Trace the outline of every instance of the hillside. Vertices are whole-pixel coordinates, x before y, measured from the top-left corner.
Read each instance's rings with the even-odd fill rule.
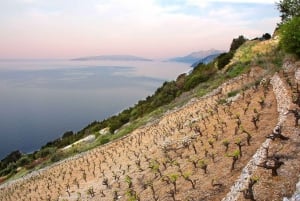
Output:
[[[230,62],[220,70],[215,69],[216,63],[198,66],[190,75],[178,76],[176,84],[184,82],[187,86],[195,86],[190,90],[182,91],[169,105],[160,107],[148,115],[138,118],[118,129],[113,136],[117,136],[125,130],[133,130],[127,135],[118,139],[99,136],[97,140],[110,139],[111,142],[54,164],[48,167],[31,173],[19,179],[0,185],[0,200],[144,200],[171,200],[246,200],[246,197],[258,200],[282,200],[293,195],[300,171],[300,162],[299,129],[297,115],[299,111],[299,102],[300,62],[277,49],[278,40],[273,39],[266,41],[248,41],[237,50]],[[195,80],[203,80],[199,83],[194,84]],[[274,169],[272,176],[270,167]]]

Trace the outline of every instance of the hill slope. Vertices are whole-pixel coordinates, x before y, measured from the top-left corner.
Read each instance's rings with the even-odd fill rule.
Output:
[[[273,60],[275,54],[279,54],[275,48],[271,52],[262,53],[258,51],[253,53],[253,47],[265,47],[260,41],[253,46],[248,43],[241,47],[236,54],[241,55],[239,60],[233,61],[212,80],[202,83],[191,91],[184,93],[174,101],[179,103],[187,97],[191,101],[169,111],[156,120],[151,120],[145,125],[136,129],[128,135],[105,145],[55,164],[45,169],[34,172],[21,179],[0,186],[0,200],[68,200],[167,200],[245,200],[242,191],[249,197],[252,191],[256,200],[280,200],[293,194],[300,170],[299,126],[295,126],[295,118],[291,110],[300,107],[298,102],[293,103],[299,96],[298,84],[300,80],[300,63],[292,60],[285,61],[283,65],[277,66],[278,62]],[[273,140],[268,138],[278,124],[281,128],[283,138],[275,134],[278,138]],[[271,176],[271,170],[258,166],[271,166],[275,163],[281,164],[277,170],[278,176]],[[203,97],[203,90],[210,87],[217,82],[219,86]],[[248,60],[243,61],[246,50],[254,55]],[[224,81],[223,74],[232,79]],[[253,188],[247,188],[253,180]]]

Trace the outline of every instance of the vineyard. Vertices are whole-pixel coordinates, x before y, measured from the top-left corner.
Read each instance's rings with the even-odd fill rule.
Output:
[[[278,72],[271,72],[259,66],[252,66],[249,71],[224,83],[203,97],[191,99],[186,105],[168,111],[161,118],[150,122],[122,138],[73,157],[54,164],[44,169],[33,172],[19,179],[3,184],[0,188],[0,200],[27,200],[99,200],[107,201],[120,200],[163,201],[232,200],[282,200],[293,195],[300,171],[299,116],[299,100],[300,64],[294,61],[286,61]]]

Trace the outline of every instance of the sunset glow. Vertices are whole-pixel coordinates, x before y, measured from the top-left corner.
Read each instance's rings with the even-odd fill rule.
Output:
[[[0,15],[0,58],[71,58],[81,56],[109,54],[129,54],[153,58],[164,58],[187,54],[193,51],[213,48],[227,50],[232,38],[242,34],[249,38],[260,36],[266,32],[272,33],[279,19],[274,1],[266,1],[250,0],[246,1],[230,0],[201,1],[193,0],[142,0],[84,0],[1,0],[0,5],[1,10]]]

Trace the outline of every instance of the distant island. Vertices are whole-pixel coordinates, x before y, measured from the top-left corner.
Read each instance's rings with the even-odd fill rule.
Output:
[[[222,50],[211,49],[209,50],[202,50],[197,52],[193,52],[185,56],[180,57],[176,57],[168,59],[168,61],[181,62],[186,63],[193,64],[201,60],[210,56],[214,55],[214,58],[220,54],[226,52]],[[209,63],[211,60],[207,62]]]
[[[81,61],[98,60],[103,60],[120,61],[153,61],[150,59],[129,55],[101,55],[99,56],[95,56],[81,57],[72,59],[70,60],[77,61]]]

